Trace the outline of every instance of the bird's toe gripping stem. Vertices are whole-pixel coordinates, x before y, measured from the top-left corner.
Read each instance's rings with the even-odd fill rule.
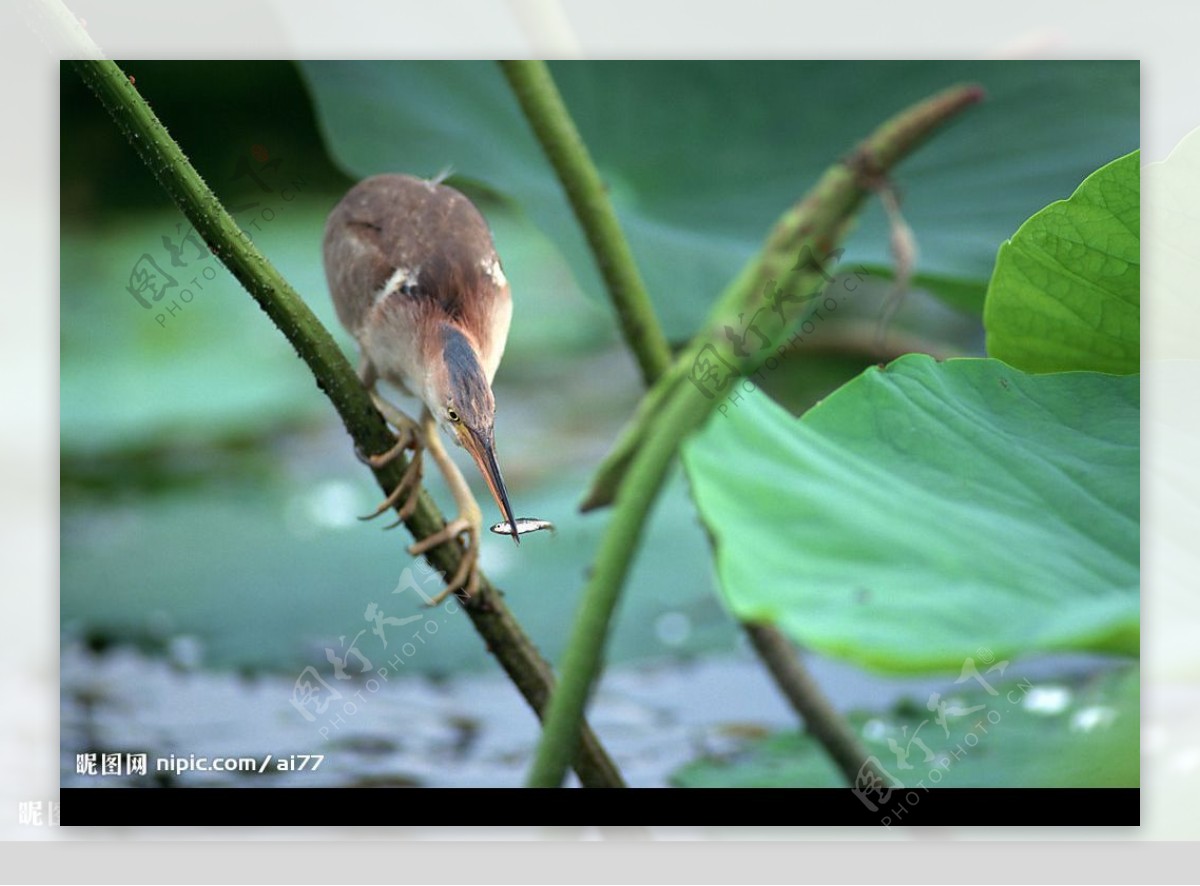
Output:
[[[452,593],[462,589],[468,598],[474,596],[478,589],[479,580],[478,561],[482,515],[477,508],[475,513],[461,514],[439,531],[409,546],[408,551],[412,556],[418,556],[444,543],[466,536],[463,556],[454,574],[443,589],[429,602],[428,606],[436,606]]]
[[[407,496],[398,511],[398,520],[384,528],[389,529],[399,525],[412,514],[419,499],[420,482],[423,468],[423,446],[419,432],[415,426],[401,428],[397,433],[395,445],[386,452],[374,455],[365,455],[355,448],[359,459],[377,471],[389,464],[407,450],[412,450],[413,456],[400,481],[383,502],[371,513],[360,517],[363,521],[374,519],[393,507],[407,492]]]

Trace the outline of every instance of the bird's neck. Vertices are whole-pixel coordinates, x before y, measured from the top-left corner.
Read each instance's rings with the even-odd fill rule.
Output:
[[[482,365],[479,358],[476,344],[464,330],[450,323],[441,323],[440,328],[443,358],[450,378],[451,389],[467,392],[476,392],[480,388],[490,388]]]

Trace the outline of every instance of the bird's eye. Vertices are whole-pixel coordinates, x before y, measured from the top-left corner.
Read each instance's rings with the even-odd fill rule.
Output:
[[[450,421],[455,423],[459,422],[460,418],[457,412],[453,409],[448,409],[447,416]]]

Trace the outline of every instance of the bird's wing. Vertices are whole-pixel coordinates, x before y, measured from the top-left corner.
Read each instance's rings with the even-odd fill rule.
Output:
[[[433,302],[445,316],[454,318],[466,328],[484,334],[490,330],[494,301],[509,295],[485,219],[464,195],[446,186],[405,175],[379,175],[358,183],[334,209],[327,222],[324,245],[327,278],[341,322],[356,336],[380,297],[400,293],[403,298]]]

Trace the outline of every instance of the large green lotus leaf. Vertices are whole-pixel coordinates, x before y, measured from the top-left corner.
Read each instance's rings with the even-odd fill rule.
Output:
[[[807,191],[822,172],[889,116],[956,81],[979,81],[988,99],[919,150],[898,172],[905,213],[921,246],[917,284],[978,313],[999,243],[1048,201],[1065,196],[1103,161],[1137,148],[1139,136],[1139,78],[1137,62],[621,62],[555,62],[550,67],[607,186],[668,335],[679,338],[697,329],[719,291],[757,250],[779,214]],[[515,201],[557,242],[584,289],[595,295],[603,290],[568,203],[496,65],[486,62],[320,62],[301,65],[327,142],[337,162],[357,177],[389,170],[433,175],[450,163],[464,181]],[[886,222],[874,203],[863,215],[846,258],[878,269],[890,266]],[[521,268],[507,266],[515,290],[521,286]]]
[[[1031,217],[1001,246],[987,296],[984,315],[989,354],[1026,371],[1045,372],[1080,370],[1121,373],[1139,372],[1140,237],[1139,152],[1135,152],[1110,163],[1090,175],[1068,199],[1055,202]]]
[[[1082,685],[1017,679],[1000,682],[992,675],[979,673],[996,694],[992,695],[971,679],[964,687],[975,691],[944,694],[930,711],[926,699],[915,699],[888,712],[850,715],[866,749],[896,782],[908,787],[1138,787],[1140,778],[1139,714],[1139,672],[1135,667],[1111,672]],[[679,770],[671,780],[682,787],[841,787],[846,782],[819,745],[808,733],[785,733],[759,740],[731,755],[701,759]],[[920,825],[919,803],[904,823]],[[937,724],[938,702],[945,702],[944,726]],[[1005,668],[1011,678],[1019,669],[1019,662]]]
[[[1139,390],[1137,377],[1087,373],[1027,375],[996,360],[958,359],[943,363],[915,354],[865,372],[796,420],[759,391],[727,405],[683,450],[699,509],[717,544],[717,569],[725,598],[738,618],[776,623],[803,645],[879,669],[898,671],[954,669],[981,645],[1007,657],[1021,651],[1090,650],[1137,654],[1139,641]]]

